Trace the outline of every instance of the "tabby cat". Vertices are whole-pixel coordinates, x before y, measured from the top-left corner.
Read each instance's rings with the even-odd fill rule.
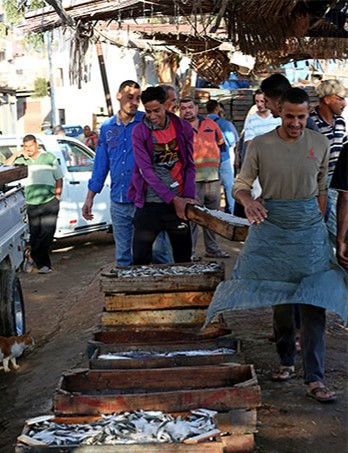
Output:
[[[3,367],[0,367],[0,369],[4,369],[5,373],[10,371],[9,362],[11,362],[13,369],[18,370],[19,366],[16,362],[16,358],[20,356],[26,348],[30,347],[34,345],[34,341],[32,337],[29,332],[20,336],[16,336],[6,337],[0,336],[0,363],[3,362]]]

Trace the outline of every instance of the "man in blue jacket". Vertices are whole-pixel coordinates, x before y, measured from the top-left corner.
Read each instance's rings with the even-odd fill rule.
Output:
[[[144,114],[137,111],[140,103],[141,90],[139,84],[131,80],[126,80],[120,86],[116,96],[121,108],[118,113],[104,122],[101,127],[96,153],[92,176],[88,184],[88,193],[82,209],[83,216],[87,221],[93,218],[92,209],[94,196],[101,191],[108,173],[110,170],[111,184],[111,213],[114,237],[116,245],[116,262],[118,266],[127,266],[133,264],[132,255],[133,218],[136,208],[127,195],[134,164],[134,160],[131,137],[134,127],[140,123]]]
[[[190,226],[185,214],[186,203],[196,203],[195,196],[195,166],[193,158],[193,130],[190,124],[170,112],[166,111],[164,104],[166,95],[162,87],[150,87],[142,93],[141,97],[145,110],[145,116],[142,122],[134,128],[132,138],[135,166],[128,194],[128,198],[136,205],[137,209],[134,219],[134,228],[133,251],[134,264],[149,264],[152,259],[152,245],[157,235],[162,231],[167,231],[171,242],[175,262],[191,262],[191,252],[192,244]]]

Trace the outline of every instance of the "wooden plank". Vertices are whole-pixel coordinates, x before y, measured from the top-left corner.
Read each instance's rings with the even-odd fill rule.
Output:
[[[87,392],[90,394],[104,392],[105,394],[123,392],[124,389],[130,392],[134,390],[146,391],[153,390],[157,391],[170,390],[174,390],[181,387],[192,388],[224,387],[237,386],[243,382],[249,382],[253,374],[253,366],[232,363],[227,365],[217,366],[178,367],[174,369],[170,368],[156,369],[112,370],[96,370],[82,369],[74,370],[63,373],[60,385],[60,389],[70,393],[79,392]],[[248,386],[253,386],[253,383]]]
[[[255,448],[254,435],[252,434],[242,434],[244,435],[226,436],[221,436],[221,440],[223,444],[223,453],[250,453],[255,452]]]
[[[186,212],[187,218],[197,224],[214,232],[227,239],[231,240],[235,240],[235,230],[237,226],[232,223],[219,218],[204,210],[194,205],[188,204],[186,208]],[[244,238],[246,237],[248,230],[248,226],[238,226],[239,230],[238,234],[239,236],[244,229]]]
[[[133,444],[103,445],[85,446],[87,445],[71,446],[59,446],[34,447],[16,444],[15,453],[42,453],[47,451],[49,452],[66,453],[70,452],[87,453],[158,453],[164,452],[165,453],[224,453],[222,441],[216,441],[214,442],[205,442],[193,445],[181,443],[165,443]]]
[[[144,410],[181,411],[197,409],[202,407],[219,411],[227,411],[233,408],[255,408],[260,406],[260,388],[256,386],[242,389],[236,389],[232,387],[223,387],[196,389],[181,389],[169,391],[145,393],[117,394],[109,395],[92,394],[94,395],[73,393],[69,394],[65,393],[55,392],[53,398],[53,406],[56,414],[110,414],[115,412],[136,410],[140,408]]]
[[[192,291],[190,292],[185,292],[136,294],[129,295],[124,293],[112,294],[106,294],[104,300],[106,312],[107,311],[139,310],[152,309],[150,310],[171,308],[171,309],[183,307],[205,307],[209,306],[214,293],[213,291]]]
[[[216,263],[209,261],[204,261],[199,263],[189,263],[166,265],[150,265],[145,267],[163,269],[180,267],[184,269],[188,268],[191,270],[196,268],[201,270],[205,265],[209,272],[204,272],[200,271],[175,275],[175,274],[155,276],[147,276],[125,277],[120,276],[125,268],[117,267],[113,270],[109,272],[103,272],[100,279],[101,289],[104,293],[109,294],[123,293],[130,294],[161,293],[169,293],[193,291],[214,291],[219,283],[225,279],[224,263]],[[134,270],[136,271],[143,266],[131,266],[126,268],[128,271]],[[216,267],[211,271],[213,265]]]
[[[154,369],[114,370],[87,370],[68,373],[64,374],[54,395],[54,410],[56,414],[74,415],[111,413],[127,410],[135,410],[141,408],[145,410],[162,410],[167,412],[186,411],[202,407],[220,411],[224,411],[236,408],[252,409],[260,405],[260,387],[250,380],[253,375],[253,365],[226,364],[221,366],[203,366]],[[249,381],[251,385],[240,388],[237,385],[244,381]]]
[[[25,165],[17,165],[13,166],[4,166],[0,167],[0,185],[5,184],[22,179],[27,177],[28,173],[28,167]]]
[[[231,330],[226,328],[220,323],[211,323],[203,330],[199,327],[184,327],[172,326],[168,327],[162,326],[154,328],[144,327],[105,327],[93,334],[93,339],[89,341],[95,345],[104,344],[130,344],[137,345],[152,344],[156,345],[161,344],[176,344],[194,342],[208,342],[212,340],[222,340],[231,333]]]
[[[150,325],[148,326],[161,325],[180,325],[184,324],[186,325],[203,326],[206,316],[207,309],[201,309],[197,308],[195,309],[184,309],[162,310],[149,310],[135,311],[131,310],[127,311],[109,312],[103,312],[101,318],[101,324],[105,326],[111,326],[115,325],[124,326],[143,326]]]

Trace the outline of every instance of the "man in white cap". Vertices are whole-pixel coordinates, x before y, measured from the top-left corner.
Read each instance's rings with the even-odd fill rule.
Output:
[[[317,125],[320,132],[328,138],[330,147],[328,174],[328,180],[329,186],[334,172],[337,161],[345,143],[347,143],[346,126],[342,113],[346,105],[347,88],[341,82],[335,79],[329,79],[320,83],[317,88],[317,92],[319,99],[319,105],[314,108],[310,114],[310,116]],[[336,206],[337,192],[329,188],[328,195],[325,219],[329,233],[333,242],[336,235]]]
[[[317,88],[317,92],[319,99],[319,105],[314,108],[310,114],[310,117],[314,120],[318,127],[320,132],[328,138],[330,145],[329,170],[328,173],[329,178],[333,175],[336,163],[338,159],[339,155],[343,148],[343,144],[347,142],[346,125],[342,113],[347,103],[346,102],[347,90],[343,84],[340,81],[333,79],[322,81]]]

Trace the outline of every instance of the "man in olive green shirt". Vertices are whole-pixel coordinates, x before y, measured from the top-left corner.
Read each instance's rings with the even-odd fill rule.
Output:
[[[40,151],[38,145],[35,135],[28,134],[23,139],[23,149],[19,151],[14,152],[13,155],[4,162],[5,165],[15,164],[23,164],[28,166],[28,179],[25,186],[25,194],[27,205],[27,210],[29,223],[31,252],[30,255],[40,272],[45,274],[51,272],[51,262],[49,254],[49,249],[53,241],[59,208],[59,201],[61,196],[63,181],[63,175],[57,159],[52,153]]]

